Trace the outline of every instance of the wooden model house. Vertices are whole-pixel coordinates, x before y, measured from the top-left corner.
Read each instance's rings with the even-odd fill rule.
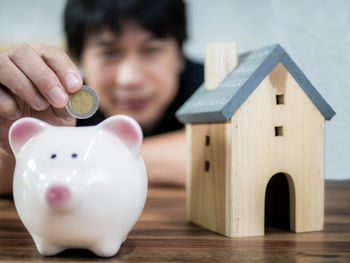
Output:
[[[255,236],[264,234],[266,220],[268,212],[277,222],[283,219],[282,210],[287,208],[289,229],[294,232],[316,231],[323,229],[324,219],[324,123],[336,114],[279,44],[242,54],[238,59],[238,65],[216,84],[216,89],[206,88],[205,84],[225,71],[224,67],[220,69],[220,65],[230,63],[227,58],[232,59],[231,55],[227,56],[220,45],[213,45],[206,55],[206,69],[205,82],[177,112],[177,118],[186,125],[189,145],[190,163],[187,190],[188,219],[192,222],[211,230],[232,237]],[[285,182],[277,186],[279,193],[287,195],[287,202],[270,211],[265,205],[269,197],[272,206],[282,198],[278,195],[269,195],[268,185],[276,178]],[[220,72],[208,71],[207,67],[218,68]]]

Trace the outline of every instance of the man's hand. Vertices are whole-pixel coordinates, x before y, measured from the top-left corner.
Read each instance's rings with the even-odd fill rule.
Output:
[[[75,119],[69,115],[64,107],[68,102],[69,98],[68,94],[76,92],[82,87],[82,79],[78,70],[66,54],[60,49],[43,45],[36,45],[30,46],[26,44],[21,44],[13,47],[5,53],[0,54],[0,148],[4,151],[10,154],[11,152],[8,142],[8,132],[11,125],[17,118],[28,116],[37,118],[54,125],[71,126],[75,125]]]

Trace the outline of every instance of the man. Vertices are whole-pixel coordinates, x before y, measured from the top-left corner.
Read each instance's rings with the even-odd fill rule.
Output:
[[[31,116],[55,125],[93,125],[114,114],[127,114],[139,122],[146,136],[142,148],[141,153],[145,161],[150,184],[166,183],[183,185],[185,181],[186,161],[186,142],[184,130],[174,117],[175,110],[190,96],[203,80],[203,68],[185,60],[182,51],[182,44],[186,38],[185,19],[185,8],[182,0],[105,0],[101,1],[87,0],[69,0],[65,10],[65,27],[67,35],[69,51],[81,68],[86,84],[95,89],[100,99],[100,110],[90,119],[77,121],[68,114],[64,108],[68,101],[68,95],[79,90],[83,82],[78,70],[67,55],[59,49],[42,45],[29,46],[25,44],[17,45],[4,54],[0,55],[0,141],[0,193],[10,193],[14,163],[14,159],[8,144],[8,130],[13,121],[24,116]]]

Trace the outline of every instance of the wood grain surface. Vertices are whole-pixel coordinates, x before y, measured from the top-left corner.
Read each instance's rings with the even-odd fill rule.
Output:
[[[325,206],[325,228],[323,232],[315,232],[296,234],[273,228],[266,228],[267,234],[261,237],[231,238],[221,236],[192,224],[186,222],[186,211],[185,188],[169,188],[161,187],[149,189],[147,202],[143,214],[116,256],[105,259],[97,257],[85,250],[69,250],[53,257],[43,257],[37,251],[31,238],[18,218],[11,198],[0,197],[0,262],[104,262],[289,262],[350,262],[350,181],[326,181]]]

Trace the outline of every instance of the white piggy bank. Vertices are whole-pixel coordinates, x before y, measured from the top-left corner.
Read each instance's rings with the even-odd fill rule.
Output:
[[[140,127],[132,118],[121,115],[117,115],[109,118],[97,126],[85,127],[55,127],[34,118],[21,118],[13,124],[9,133],[10,144],[16,158],[16,164],[13,185],[13,192],[15,205],[20,218],[32,237],[39,252],[45,255],[53,255],[69,248],[87,248],[99,256],[107,257],[115,255],[142,212],[145,203],[147,192],[147,178],[145,166],[139,153],[142,141],[142,132]]]

